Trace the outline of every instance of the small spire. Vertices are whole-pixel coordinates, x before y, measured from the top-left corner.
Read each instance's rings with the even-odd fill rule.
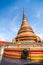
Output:
[[[23,19],[26,18],[24,10],[24,7],[23,10]]]

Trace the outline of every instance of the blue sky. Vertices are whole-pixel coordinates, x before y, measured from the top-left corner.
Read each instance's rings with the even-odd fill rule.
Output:
[[[39,35],[42,40],[43,38],[43,0],[0,0],[0,40],[9,41],[13,41],[11,40],[17,36],[17,33],[21,25],[22,21],[23,12],[23,8],[24,8],[26,17],[27,17],[27,19],[33,29],[36,35],[37,33],[38,37]]]

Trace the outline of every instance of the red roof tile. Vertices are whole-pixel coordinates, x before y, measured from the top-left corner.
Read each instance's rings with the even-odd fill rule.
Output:
[[[10,42],[4,41],[0,41],[0,46],[4,45],[5,44],[10,44]]]

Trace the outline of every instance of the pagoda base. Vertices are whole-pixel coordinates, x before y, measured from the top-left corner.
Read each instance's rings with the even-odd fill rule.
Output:
[[[4,49],[4,54],[3,55],[4,57],[9,57],[9,58],[16,58],[16,59],[21,59],[21,56],[24,49],[27,49],[28,50],[28,56],[27,57],[28,60],[36,61],[37,60],[38,61],[38,60],[43,60],[43,48],[42,45],[40,45],[40,44],[38,45],[37,43],[36,45],[33,46],[33,44],[19,44],[17,45],[17,44],[12,45],[14,46],[14,48],[11,47],[10,48],[6,48]],[[35,46],[37,46],[35,47]],[[32,46],[33,46],[33,47]],[[25,55],[24,56],[25,56]]]

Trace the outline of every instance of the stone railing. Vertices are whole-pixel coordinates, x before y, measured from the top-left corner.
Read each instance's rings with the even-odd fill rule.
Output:
[[[41,43],[29,42],[20,42],[19,44],[15,43],[14,45],[14,43],[6,45],[5,44],[5,48],[24,48],[27,47],[25,48],[36,47],[42,47],[43,49],[43,42]]]

